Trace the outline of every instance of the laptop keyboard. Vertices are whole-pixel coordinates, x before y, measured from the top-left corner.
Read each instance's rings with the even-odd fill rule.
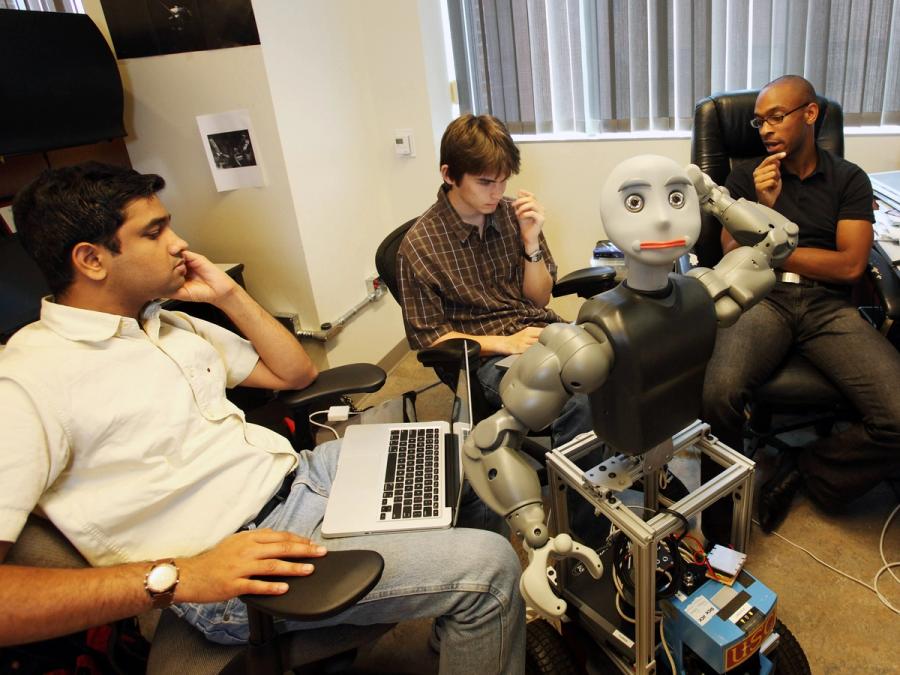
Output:
[[[396,520],[439,516],[441,501],[439,481],[439,449],[440,429],[436,427],[427,428],[395,429],[391,431],[380,519],[385,520]]]

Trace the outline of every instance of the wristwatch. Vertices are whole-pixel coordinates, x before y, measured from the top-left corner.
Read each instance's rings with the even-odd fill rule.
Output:
[[[536,263],[542,261],[544,256],[542,249],[538,248],[534,253],[530,254],[525,253],[525,259],[532,263]]]
[[[173,602],[175,591],[180,579],[180,571],[172,558],[167,560],[160,560],[153,563],[144,578],[144,587],[152,602],[153,609],[163,609],[169,607]]]

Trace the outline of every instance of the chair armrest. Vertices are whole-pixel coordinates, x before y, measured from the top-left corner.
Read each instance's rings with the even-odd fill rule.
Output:
[[[462,338],[453,338],[428,347],[417,352],[417,359],[426,367],[441,367],[457,369],[461,361],[463,345],[467,344],[467,354],[470,364],[480,356],[480,345],[475,341]]]
[[[894,321],[900,318],[900,281],[896,270],[890,261],[883,253],[878,244],[870,251],[869,262],[869,270],[875,291],[884,308],[887,317]]]
[[[616,285],[614,268],[607,266],[597,266],[584,268],[570,273],[555,283],[552,292],[554,298],[574,293],[583,298],[590,298],[612,288]]]
[[[340,613],[363,598],[380,580],[384,567],[384,560],[379,553],[368,550],[336,550],[321,558],[298,559],[297,562],[309,562],[315,565],[315,570],[311,575],[303,577],[261,577],[267,580],[286,581],[290,587],[286,594],[276,596],[264,595],[243,595],[238,597],[249,607],[275,617],[296,620],[314,620],[325,619]]]
[[[301,390],[287,390],[278,393],[277,398],[289,407],[294,408],[306,405],[318,399],[339,396],[344,394],[376,391],[382,387],[386,379],[386,372],[379,367],[371,364],[360,363],[341,366],[322,371],[311,385]]]

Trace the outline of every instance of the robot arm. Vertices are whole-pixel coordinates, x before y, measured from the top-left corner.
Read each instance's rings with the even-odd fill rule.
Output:
[[[519,357],[502,380],[500,393],[505,407],[478,424],[467,438],[463,448],[463,464],[466,476],[475,491],[488,507],[506,518],[512,530],[522,537],[530,561],[519,585],[529,605],[548,616],[557,617],[564,613],[567,604],[553,593],[546,574],[550,555],[573,557],[583,562],[595,579],[602,575],[602,566],[595,552],[582,546],[565,534],[550,538],[542,503],[541,490],[536,471],[518,453],[525,432],[545,428],[556,418],[568,399],[575,393],[591,393],[605,382],[613,361],[612,348],[602,331],[590,325],[553,324],[543,330],[538,342]]]
[[[704,283],[714,300],[719,324],[726,327],[732,325],[742,313],[751,307],[771,290],[775,282],[773,269],[786,259],[797,246],[799,230],[797,225],[769,207],[743,199],[733,200],[726,189],[717,185],[694,165],[689,165],[685,171],[696,189],[702,210],[716,217],[740,245],[725,255],[714,268],[696,268],[687,273]]]

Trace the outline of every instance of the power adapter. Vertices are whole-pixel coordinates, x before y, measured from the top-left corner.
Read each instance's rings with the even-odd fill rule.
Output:
[[[350,405],[338,405],[329,407],[327,416],[327,420],[330,422],[346,421],[349,417],[350,409]]]

